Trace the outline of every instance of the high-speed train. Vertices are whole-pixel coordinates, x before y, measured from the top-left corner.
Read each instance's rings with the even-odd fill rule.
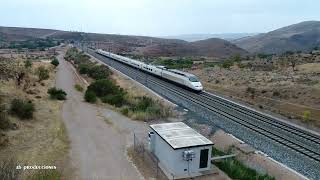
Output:
[[[129,58],[125,57],[112,53],[104,51],[98,48],[95,52],[101,55],[108,57],[126,64],[149,73],[163,78],[181,85],[198,92],[203,90],[203,87],[201,83],[195,75],[181,71],[174,69],[169,69],[164,66],[157,66],[148,64]]]

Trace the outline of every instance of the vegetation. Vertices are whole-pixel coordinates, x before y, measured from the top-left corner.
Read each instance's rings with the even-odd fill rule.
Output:
[[[7,180],[5,179],[11,180],[15,179],[19,179],[19,172],[16,168],[17,164],[16,160],[12,158],[7,158],[9,159],[1,160],[0,163],[0,179]]]
[[[89,70],[88,73],[89,77],[90,77],[96,80],[103,79],[107,78],[112,74],[110,69],[106,66],[102,65],[97,66],[96,64],[96,66],[92,66]]]
[[[2,103],[0,98],[0,129],[4,130],[9,128],[10,127],[10,123],[8,118],[7,116],[7,112],[5,107]]]
[[[51,62],[51,64],[55,66],[56,68],[59,64],[59,62],[57,58],[54,58]]]
[[[95,103],[97,100],[96,94],[92,91],[86,90],[84,97],[86,102],[93,103]]]
[[[50,39],[33,39],[35,40],[19,41],[11,42],[8,48],[15,49],[20,49],[25,48],[30,49],[34,49],[45,50],[43,49],[48,48],[56,46],[60,44],[60,43],[61,42]]]
[[[168,67],[166,68],[174,69],[191,68],[193,64],[193,63],[192,59],[188,58],[181,58],[176,60],[170,59],[159,59],[153,62],[154,64],[158,65],[162,65]]]
[[[245,166],[244,164],[237,160],[233,158],[228,158],[228,159],[218,162],[214,162],[215,165],[220,169],[226,173],[230,178],[240,180],[274,180],[276,179],[266,174],[264,175],[259,174],[258,172]],[[214,148],[212,148],[212,156],[221,156],[226,154]]]
[[[53,169],[49,169],[47,170],[40,170],[36,173],[28,177],[27,180],[58,180],[63,179],[62,175],[61,174],[58,170]]]
[[[233,66],[234,62],[234,61],[230,59],[228,60],[223,61],[223,62],[220,66],[220,67],[228,69],[232,66]]]
[[[77,91],[82,92],[84,91],[82,90],[84,90],[82,86],[78,84],[75,84],[74,87]]]
[[[34,104],[32,102],[19,99],[14,99],[11,101],[11,105],[10,110],[11,114],[18,116],[21,119],[29,119],[33,117],[33,112],[35,111]]]
[[[27,69],[32,67],[32,61],[29,59],[27,59],[24,63],[25,68],[27,68]]]
[[[61,89],[58,89],[54,87],[53,87],[49,89],[48,89],[47,93],[49,94],[51,99],[63,100],[67,99],[66,98],[67,93]]]
[[[310,118],[311,112],[307,110],[308,111],[304,111],[303,114],[303,121],[305,121],[305,122],[310,120]]]
[[[40,82],[41,81],[49,79],[49,70],[44,67],[45,66],[41,66],[37,68],[37,74]]]

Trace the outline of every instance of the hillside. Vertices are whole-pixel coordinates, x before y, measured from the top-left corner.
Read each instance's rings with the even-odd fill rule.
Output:
[[[233,40],[245,37],[256,35],[258,33],[223,33],[219,34],[189,34],[170,36],[163,36],[159,38],[173,39],[177,39],[184,40],[190,42],[191,42],[208,39],[213,38],[218,38],[230,41]]]
[[[192,42],[188,42],[183,40],[158,38],[154,37],[140,36],[134,36],[110,34],[85,33],[43,29],[28,28],[8,27],[0,27],[0,41],[17,41],[38,38],[49,38],[79,42],[85,42],[95,46],[98,48],[106,49],[116,53],[120,53],[143,56],[205,56],[219,58],[225,58],[236,54],[245,55],[247,52],[225,40],[215,38]]]
[[[238,39],[233,41],[236,45],[252,53],[264,53],[273,54],[271,53],[279,54],[283,53],[287,51],[309,51],[315,47],[320,45],[320,21],[307,21],[281,28],[270,32],[249,37]]]

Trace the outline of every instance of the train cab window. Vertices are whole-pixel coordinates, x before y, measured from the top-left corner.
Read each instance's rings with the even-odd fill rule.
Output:
[[[199,82],[199,81],[195,76],[191,76],[190,78],[189,76],[189,80],[192,82]]]

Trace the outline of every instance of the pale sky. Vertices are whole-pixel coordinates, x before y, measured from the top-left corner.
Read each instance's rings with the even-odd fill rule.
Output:
[[[64,30],[104,33],[139,35],[158,36],[188,34],[215,33],[246,33],[267,32],[288,25],[308,20],[320,20],[320,0],[208,0],[1,0],[0,11],[0,26],[9,26],[45,28]]]

